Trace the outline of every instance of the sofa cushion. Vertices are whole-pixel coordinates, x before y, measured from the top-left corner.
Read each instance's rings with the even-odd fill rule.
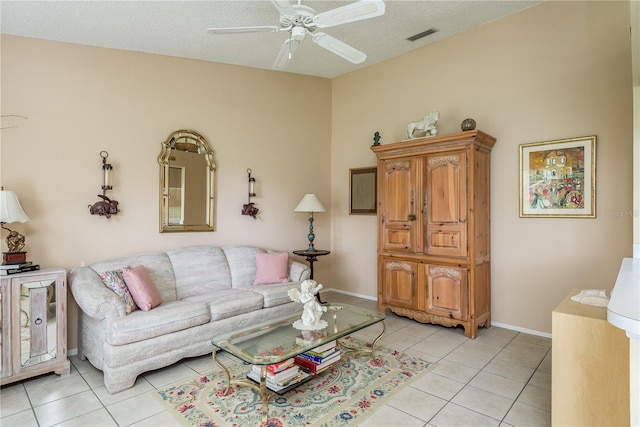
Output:
[[[276,306],[291,302],[292,301],[288,294],[289,289],[299,288],[299,282],[290,282],[288,283],[282,283],[262,285],[252,287],[252,291],[261,294],[263,297],[263,308],[267,308]]]
[[[162,304],[148,312],[137,310],[126,316],[104,320],[105,336],[106,342],[112,345],[122,345],[140,341],[208,323],[210,319],[210,311],[207,304],[198,302],[170,301]]]
[[[232,287],[236,289],[253,285],[256,273],[256,261],[255,256],[259,253],[266,253],[267,251],[261,248],[244,246],[227,246],[223,248],[229,267],[231,273]]]
[[[115,270],[111,271],[106,271],[99,274],[100,277],[105,285],[115,293],[116,293],[124,305],[126,314],[130,314],[131,312],[135,311],[137,307],[129,290],[123,278],[121,270]]]
[[[205,302],[209,305],[211,321],[219,320],[228,318],[260,309],[263,307],[263,296],[259,293],[253,292],[246,290],[239,290],[230,289],[218,291],[212,293],[193,296],[183,299],[183,301],[196,302]]]
[[[210,246],[192,246],[171,251],[167,253],[173,267],[176,282],[177,298],[182,299],[201,294],[207,294],[216,291],[231,288],[231,275],[225,254],[221,248]]]
[[[120,270],[125,267],[144,265],[157,288],[163,302],[176,300],[175,278],[170,260],[167,254],[162,252],[151,252],[113,259],[92,264],[91,268],[98,273],[111,270]]]
[[[143,311],[147,311],[159,305],[162,301],[156,286],[144,266],[140,265],[141,266],[129,267],[123,267],[122,271],[122,275],[127,286],[137,306]]]
[[[273,283],[285,283],[290,281],[288,274],[288,254],[286,253],[259,253],[255,255],[256,259],[256,271],[254,285],[268,284]]]

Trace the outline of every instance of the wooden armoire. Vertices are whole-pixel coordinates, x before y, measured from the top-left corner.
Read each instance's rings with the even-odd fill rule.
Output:
[[[425,323],[432,323],[452,327],[463,325],[467,337],[475,338],[479,326],[490,327],[490,152],[497,139],[478,130],[415,139],[370,147],[377,156],[378,214],[378,308],[382,313],[388,308],[395,313]]]

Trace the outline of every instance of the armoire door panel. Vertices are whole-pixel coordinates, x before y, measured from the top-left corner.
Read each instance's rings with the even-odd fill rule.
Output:
[[[384,287],[383,296],[384,294],[384,302],[393,305],[408,308],[413,308],[415,303],[416,281],[416,274],[417,264],[412,262],[400,261],[385,259],[382,262],[382,272]]]
[[[423,184],[426,189],[424,205],[423,221],[425,252],[431,255],[467,256],[467,236],[466,232],[467,208],[467,155],[464,151],[444,154],[427,156],[425,173],[423,177]]]
[[[382,166],[383,176],[381,186],[381,198],[389,201],[381,207],[381,243],[386,250],[397,251],[415,251],[416,206],[414,184],[414,161],[410,159],[395,159],[383,162]]]
[[[427,270],[428,289],[427,296],[427,311],[432,314],[453,318],[459,320],[466,320],[468,311],[468,298],[467,273],[466,269],[452,267],[428,265]]]

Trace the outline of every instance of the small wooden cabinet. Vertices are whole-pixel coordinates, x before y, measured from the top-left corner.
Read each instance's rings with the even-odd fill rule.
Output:
[[[615,327],[607,321],[607,308],[583,304],[574,301],[570,298],[581,291],[575,288],[552,312],[552,426],[630,426],[630,366],[629,339],[623,330]]]
[[[497,140],[483,132],[476,130],[440,136],[421,138],[371,147],[378,159],[378,307],[381,312],[388,308],[397,314],[421,321],[450,326],[463,325],[467,336],[475,338],[478,326],[490,327],[490,151]]]
[[[0,346],[0,386],[51,371],[61,375],[70,373],[70,364],[67,357],[66,319],[67,313],[67,274],[65,269],[45,269],[31,272],[0,276],[1,341]]]

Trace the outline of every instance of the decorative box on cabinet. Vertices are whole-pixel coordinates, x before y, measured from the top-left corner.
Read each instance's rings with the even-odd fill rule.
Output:
[[[31,272],[0,276],[1,337],[0,350],[1,373],[0,385],[6,384],[53,371],[61,375],[70,373],[70,364],[67,357],[66,319],[67,313],[67,272],[63,269],[44,269]]]
[[[448,326],[463,326],[467,337],[475,338],[479,326],[490,327],[490,152],[497,139],[478,130],[438,136],[414,139],[383,145],[371,146],[377,157],[378,198],[378,308],[381,312],[388,308],[396,314],[427,322]]]
[[[607,320],[607,308],[573,302],[570,298],[581,291],[575,288],[552,312],[552,426],[630,426],[630,398],[629,340],[624,331],[610,324]]]

